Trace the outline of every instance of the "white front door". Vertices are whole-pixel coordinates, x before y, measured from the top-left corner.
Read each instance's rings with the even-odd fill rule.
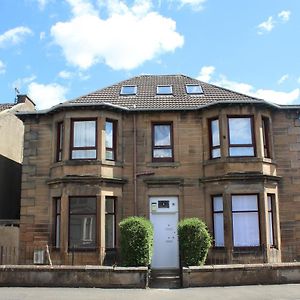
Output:
[[[150,197],[150,221],[152,222],[154,229],[154,246],[151,267],[159,269],[174,268],[179,268],[179,257],[178,238],[177,234],[178,212],[178,197]]]

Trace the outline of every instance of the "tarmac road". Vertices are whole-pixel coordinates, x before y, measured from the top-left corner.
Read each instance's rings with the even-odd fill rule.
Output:
[[[140,300],[138,299],[147,300],[191,300],[195,299],[200,300],[233,300],[237,299],[242,300],[278,300],[292,300],[300,299],[300,284],[291,284],[287,285],[267,285],[227,287],[211,287],[199,288],[177,289],[148,289],[144,290],[140,289],[109,289],[87,288],[36,288],[0,287],[0,300],[60,300],[62,299],[79,300]]]

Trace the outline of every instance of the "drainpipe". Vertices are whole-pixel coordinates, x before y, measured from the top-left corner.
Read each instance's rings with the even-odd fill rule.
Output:
[[[134,215],[137,216],[138,209],[137,208],[137,138],[136,119],[136,115],[134,112],[133,117],[133,174],[134,192]]]

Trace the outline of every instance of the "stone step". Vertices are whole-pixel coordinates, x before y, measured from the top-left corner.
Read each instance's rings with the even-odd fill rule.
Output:
[[[149,286],[151,288],[167,288],[171,289],[176,288],[180,288],[181,286],[180,270],[176,269],[162,269],[164,270],[158,269],[151,270]]]

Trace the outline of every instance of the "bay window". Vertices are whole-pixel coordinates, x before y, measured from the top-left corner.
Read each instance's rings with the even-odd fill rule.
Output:
[[[152,126],[152,157],[153,161],[173,161],[173,127],[171,122],[167,122],[169,123],[153,123]]]
[[[97,155],[97,137],[96,139],[97,133],[97,124],[96,119],[84,119],[86,120],[80,119],[82,120],[71,120],[71,159],[96,159]]]
[[[96,247],[96,197],[70,197],[69,206],[69,249],[92,249]]]
[[[224,247],[224,221],[223,202],[223,197],[221,196],[213,196],[212,201],[213,199],[213,221],[214,241],[214,246],[217,247]]]
[[[254,130],[253,129],[253,116],[229,116],[228,119],[229,144],[229,156],[233,157],[244,156],[255,156]]]
[[[260,235],[259,222],[258,199],[258,195],[252,194],[254,195],[232,195],[232,209],[233,243],[234,247],[254,247],[260,245]]]
[[[221,156],[220,145],[220,137],[219,120],[218,118],[214,118],[209,120],[209,126],[210,144],[210,159],[222,157]]]

